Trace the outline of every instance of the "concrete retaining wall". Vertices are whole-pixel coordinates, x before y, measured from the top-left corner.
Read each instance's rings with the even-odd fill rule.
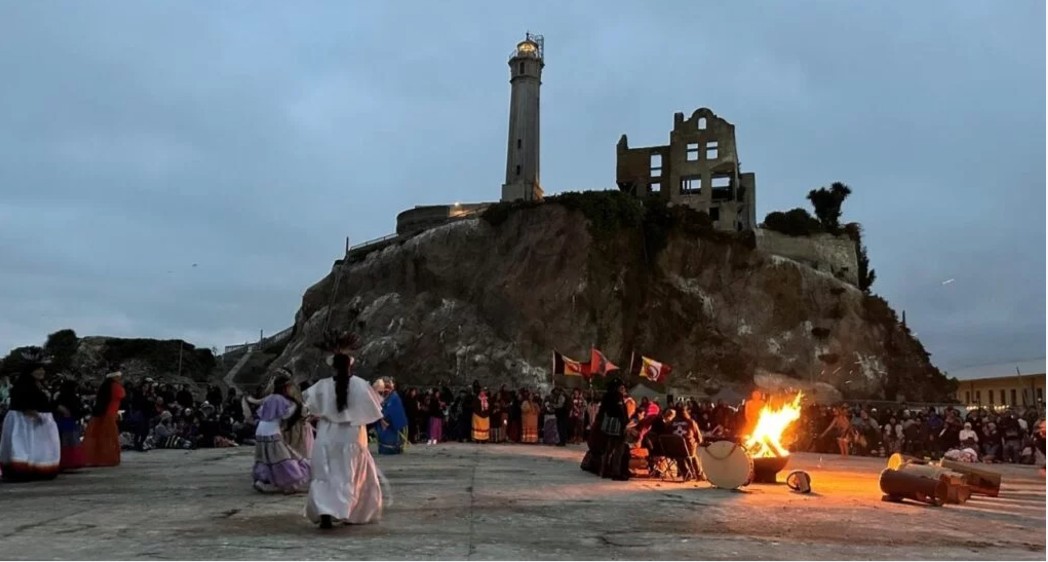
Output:
[[[757,248],[773,255],[793,260],[834,276],[854,285],[858,286],[858,271],[855,244],[851,239],[843,235],[820,234],[808,236],[789,236],[778,232],[765,229],[755,229]]]

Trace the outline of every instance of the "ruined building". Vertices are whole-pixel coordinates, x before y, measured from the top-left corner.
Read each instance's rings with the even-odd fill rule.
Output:
[[[719,117],[707,108],[699,108],[686,121],[683,113],[676,113],[668,145],[649,147],[629,148],[626,134],[621,137],[617,146],[617,184],[621,190],[639,197],[660,197],[673,204],[682,204],[707,213],[718,228],[726,230],[747,230],[756,228],[756,190],[755,173],[741,173],[736,146],[734,125]]]
[[[541,75],[544,65],[543,36],[527,33],[524,41],[518,43],[508,62],[511,72],[511,89],[505,182],[502,187],[501,201],[542,200],[543,191],[540,185],[540,98]]]

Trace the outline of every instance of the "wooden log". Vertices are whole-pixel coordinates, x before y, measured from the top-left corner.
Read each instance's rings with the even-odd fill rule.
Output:
[[[935,506],[942,506],[947,500],[947,486],[942,480],[927,478],[910,473],[885,468],[880,475],[879,483],[881,490],[885,495],[881,500],[885,501],[900,502],[905,498]]]
[[[904,463],[897,470],[923,477],[940,480],[947,486],[946,503],[959,504],[966,502],[970,496],[970,492],[965,475],[943,467],[925,464],[916,464]]]
[[[963,476],[961,473],[954,472],[947,468],[932,465],[904,463],[895,469],[897,470],[928,478],[939,479],[945,475],[953,474],[959,476]]]
[[[975,466],[969,463],[965,463],[943,459],[940,464],[943,467],[965,475],[966,482],[970,489],[972,494],[985,495],[991,497],[998,497],[1001,483],[1001,474],[999,473]]]
[[[902,454],[903,453],[894,453],[889,458],[887,464],[887,468],[894,470],[896,470],[904,464],[915,464],[920,465],[929,464],[929,462],[923,459]]]

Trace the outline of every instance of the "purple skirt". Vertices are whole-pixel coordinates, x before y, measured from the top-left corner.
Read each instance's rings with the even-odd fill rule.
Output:
[[[429,439],[439,442],[443,441],[443,437],[442,433],[443,427],[443,419],[434,417],[430,417],[429,420],[428,435]]]
[[[303,458],[296,452],[285,444],[283,438],[279,435],[256,437],[255,454],[255,462],[253,470],[253,477],[256,489],[263,492],[276,492],[293,493],[307,490],[310,484],[311,476],[309,461]]]

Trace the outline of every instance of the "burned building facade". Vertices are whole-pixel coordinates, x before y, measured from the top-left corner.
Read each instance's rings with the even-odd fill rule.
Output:
[[[672,204],[681,204],[709,214],[718,229],[742,231],[756,228],[756,188],[755,173],[741,173],[736,146],[734,125],[719,117],[707,108],[699,108],[686,120],[682,112],[674,114],[674,125],[668,145],[630,148],[625,134],[620,138],[617,148],[617,182],[619,189],[638,197],[659,197]]]

